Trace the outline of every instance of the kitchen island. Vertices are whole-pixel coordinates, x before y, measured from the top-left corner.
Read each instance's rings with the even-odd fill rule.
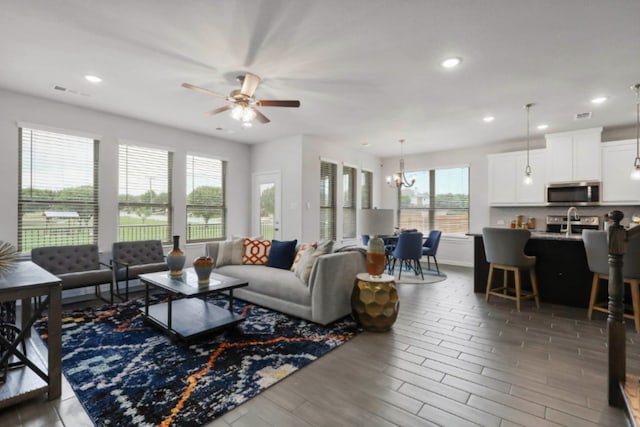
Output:
[[[593,275],[589,269],[583,242],[580,234],[567,236],[563,233],[533,232],[525,247],[525,253],[536,257],[536,271],[539,294],[541,302],[588,308],[592,279]],[[469,233],[474,239],[474,293],[485,293],[486,289],[489,267],[486,258],[483,240],[481,233]],[[522,274],[522,285],[524,289],[531,289],[528,274]],[[598,300],[605,300],[607,296],[607,286],[600,286]],[[502,274],[496,274],[494,280],[502,281]],[[513,275],[509,274],[509,285],[513,287]]]

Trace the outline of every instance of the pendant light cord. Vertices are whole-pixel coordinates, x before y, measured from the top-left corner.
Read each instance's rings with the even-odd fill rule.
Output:
[[[636,93],[636,158],[633,165],[637,168],[640,168],[640,84],[637,84],[633,87]]]

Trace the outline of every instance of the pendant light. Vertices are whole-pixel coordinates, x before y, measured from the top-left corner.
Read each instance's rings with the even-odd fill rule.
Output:
[[[530,108],[536,104],[533,103],[529,103],[524,106],[527,112],[527,161],[525,169],[525,174],[522,182],[526,185],[531,185],[533,182],[532,175],[531,177],[532,171],[530,165]]]
[[[634,162],[634,168],[631,174],[631,180],[640,180],[640,82],[630,88],[636,92],[636,156]]]
[[[387,176],[386,181],[388,185],[395,188],[400,189],[404,186],[404,187],[408,188],[413,186],[415,182],[415,177],[412,177],[411,181],[408,180],[405,174],[403,152],[403,147],[404,139],[400,139],[399,142],[401,146],[400,167],[400,171],[392,176]]]

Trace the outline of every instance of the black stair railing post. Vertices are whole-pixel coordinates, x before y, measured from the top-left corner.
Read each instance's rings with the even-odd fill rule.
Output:
[[[609,265],[608,302],[608,315],[607,324],[609,359],[608,368],[609,373],[608,396],[609,405],[617,407],[624,407],[624,402],[621,386],[624,382],[626,373],[626,342],[624,318],[623,289],[623,279],[622,275],[623,261],[623,256],[626,250],[626,231],[620,223],[624,215],[621,211],[615,210],[609,213],[609,219],[613,221],[608,230],[608,261]]]

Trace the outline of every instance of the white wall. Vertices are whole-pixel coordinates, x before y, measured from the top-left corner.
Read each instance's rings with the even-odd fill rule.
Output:
[[[335,162],[338,166],[337,195],[338,219],[337,242],[352,243],[356,240],[343,240],[342,235],[341,222],[342,214],[341,209],[343,197],[342,188],[342,165],[357,167],[358,183],[360,182],[360,173],[363,169],[373,172],[373,207],[380,207],[380,183],[382,178],[379,158],[365,153],[359,150],[352,149],[336,144],[327,143],[311,137],[305,136],[302,142],[302,210],[302,241],[315,241],[320,239],[320,212],[319,208],[320,196],[320,160]],[[357,184],[357,205],[359,210],[361,201],[360,192],[360,185]],[[357,232],[356,237],[361,233]]]
[[[117,237],[118,147],[119,141],[137,142],[164,148],[174,152],[174,234],[185,236],[185,223],[186,185],[184,175],[187,152],[228,160],[227,207],[229,214],[227,220],[227,234],[245,234],[250,228],[249,216],[251,176],[246,166],[251,162],[250,146],[151,123],[16,93],[0,90],[0,146],[2,150],[0,158],[0,175],[3,184],[0,188],[0,200],[4,201],[0,212],[0,239],[17,244],[18,150],[18,122],[26,122],[56,128],[61,131],[89,133],[100,138],[100,201],[99,248],[107,253]],[[185,247],[188,260],[203,254],[203,244],[193,244]],[[184,247],[184,237],[180,243]]]
[[[253,173],[273,172],[278,171],[281,176],[281,239],[286,240],[301,239],[302,233],[302,178],[303,171],[302,164],[302,136],[295,136],[253,146],[251,153],[251,169]],[[256,224],[252,224],[251,235],[259,234]],[[258,209],[253,199],[252,212]]]

